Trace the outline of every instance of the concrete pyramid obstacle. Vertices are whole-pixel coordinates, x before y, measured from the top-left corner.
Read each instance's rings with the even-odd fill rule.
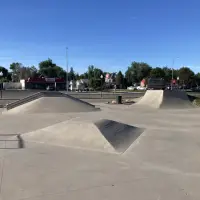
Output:
[[[98,110],[95,107],[95,106],[75,98],[69,95],[58,92],[40,92],[20,100],[7,105],[7,113],[15,114],[22,113],[30,113],[28,114],[37,113],[60,113],[79,112],[89,112]]]
[[[182,109],[186,108],[186,109],[190,108],[194,108],[186,93],[186,92],[178,90],[165,90],[167,91],[159,90],[147,90],[145,94],[142,98],[137,104],[139,105],[143,105],[148,106],[155,108],[168,109]]]
[[[84,149],[112,153],[122,153],[126,151],[131,145],[140,135],[144,130],[144,129],[139,128],[125,124],[120,123],[115,121],[107,120],[101,120],[94,122],[71,121],[67,121],[50,126],[39,130],[23,134],[22,136],[23,140],[27,141],[31,141],[50,144],[54,145]]]

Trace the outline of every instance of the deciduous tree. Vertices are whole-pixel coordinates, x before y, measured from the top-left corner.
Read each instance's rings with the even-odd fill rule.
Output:
[[[162,68],[158,67],[154,68],[153,68],[150,73],[151,78],[152,77],[159,78],[165,78],[165,72]]]
[[[139,83],[143,78],[147,78],[150,74],[151,68],[152,70],[151,66],[146,63],[142,62],[133,62],[132,61],[131,66],[130,65],[125,73],[125,77],[127,80],[128,85],[133,85],[135,83]]]

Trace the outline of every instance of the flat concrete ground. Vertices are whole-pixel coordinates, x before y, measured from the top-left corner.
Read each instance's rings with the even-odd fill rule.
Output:
[[[66,120],[73,120],[77,121],[98,119],[103,118],[117,121],[140,127],[145,128],[145,131],[123,155],[98,152],[92,150],[88,150],[50,145],[46,144],[30,142],[26,143],[24,149],[0,149],[0,200],[20,200],[24,199],[33,200],[61,200],[65,199],[76,200],[103,200],[110,199],[119,200],[124,199],[131,200],[135,199],[140,200],[200,200],[200,135],[200,125],[199,121],[200,109],[180,110],[157,110],[134,106],[114,105],[98,104],[103,110],[99,112],[62,114],[55,114],[49,115],[45,114],[25,115],[14,116],[10,115],[0,115],[0,134],[8,134],[7,140],[10,134],[24,133],[42,128]]]

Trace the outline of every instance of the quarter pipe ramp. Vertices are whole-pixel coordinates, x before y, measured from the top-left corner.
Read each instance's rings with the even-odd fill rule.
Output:
[[[137,104],[140,105],[146,105],[154,108],[169,109],[182,109],[186,108],[186,109],[190,108],[194,108],[193,104],[192,104],[187,95],[184,91],[172,90],[173,91],[169,90],[147,90],[145,94],[142,98]]]

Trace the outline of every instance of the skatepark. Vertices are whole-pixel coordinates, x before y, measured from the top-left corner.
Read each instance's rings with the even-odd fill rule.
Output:
[[[146,92],[144,96],[137,100],[137,103],[131,105],[96,103],[92,105],[69,95],[54,92],[33,94],[20,100],[15,101],[1,109],[0,122],[0,200],[18,199],[38,200],[85,199],[90,200],[110,199],[119,200],[123,199],[162,200],[172,199],[176,200],[189,199],[200,200],[199,188],[200,182],[200,148],[199,121],[200,109],[191,103],[185,92],[179,91],[168,91],[157,90]]]

